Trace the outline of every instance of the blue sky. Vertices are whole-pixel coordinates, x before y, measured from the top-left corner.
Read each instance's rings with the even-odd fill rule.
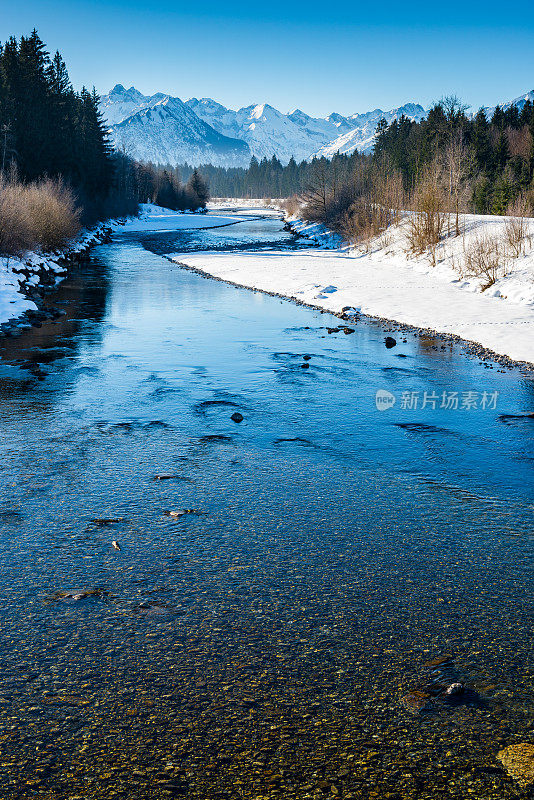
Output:
[[[518,0],[510,7],[504,3],[452,0],[441,5],[432,1],[404,3],[382,0],[374,3],[302,1],[258,3],[237,0],[185,3],[168,0],[23,0],[17,3],[0,0],[0,40],[25,33],[35,26],[51,51],[59,49],[65,58],[74,86],[93,85],[103,94],[115,84],[134,85],[143,93],[168,92],[183,98],[210,96],[233,108],[266,101],[286,112],[298,106],[312,115],[323,116],[334,110],[346,114],[365,111],[377,107],[388,109],[412,100],[426,105],[446,94],[456,94],[474,109],[506,100],[534,88],[534,3]]]

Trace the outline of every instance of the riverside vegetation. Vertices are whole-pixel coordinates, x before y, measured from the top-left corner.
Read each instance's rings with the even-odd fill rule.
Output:
[[[298,215],[312,222],[322,223],[353,245],[362,246],[367,253],[372,241],[392,227],[402,223],[406,252],[409,257],[427,255],[434,266],[443,240],[463,236],[462,214],[470,213],[508,216],[508,220],[499,234],[470,237],[457,268],[461,276],[481,278],[486,289],[507,272],[510,262],[524,255],[530,246],[528,217],[534,213],[534,105],[528,98],[521,107],[496,108],[489,119],[483,108],[473,116],[467,115],[467,109],[455,96],[445,98],[431,108],[425,119],[415,122],[404,116],[388,125],[383,119],[379,124],[373,154],[336,155],[333,159],[317,158],[298,164],[293,159],[284,167],[276,157],[259,162],[253,158],[248,169],[237,168],[227,169],[204,165],[201,170],[209,178],[213,193],[219,196],[284,198],[287,215]],[[188,165],[180,167],[181,174],[187,174]]]
[[[529,252],[532,238],[529,220],[534,211],[534,105],[527,100],[520,113],[514,105],[504,112],[497,107],[490,123],[482,109],[472,120],[466,116],[465,109],[456,98],[447,98],[429,112],[428,119],[416,123],[404,118],[389,125],[379,124],[375,149],[371,157],[355,157],[349,177],[341,180],[335,166],[322,161],[316,163],[312,178],[303,191],[286,201],[286,211],[314,222],[320,222],[342,235],[347,242],[369,252],[372,242],[388,246],[388,230],[401,225],[407,257],[427,256],[434,267],[445,241],[464,236],[464,214],[489,214],[506,216],[506,221],[497,233],[464,237],[462,258],[454,264],[460,276],[480,278],[482,291],[506,275],[511,262]]]
[[[151,201],[178,210],[204,208],[209,197],[207,185],[197,171],[192,172],[186,186],[182,185],[175,174],[157,166],[137,164],[124,153],[114,152],[109,142],[95,89],[75,92],[70,82],[66,66],[59,52],[51,58],[35,29],[30,36],[18,40],[12,37],[0,45],[0,255],[18,256],[29,250],[54,251],[64,246],[81,228],[109,218],[136,214],[139,202]]]

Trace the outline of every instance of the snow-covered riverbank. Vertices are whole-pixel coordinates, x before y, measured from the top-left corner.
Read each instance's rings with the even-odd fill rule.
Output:
[[[482,294],[479,279],[460,279],[454,265],[467,241],[482,231],[492,233],[505,223],[502,217],[469,217],[465,219],[465,236],[446,242],[434,268],[426,257],[407,259],[402,229],[392,230],[365,253],[349,249],[323,228],[294,220],[293,225],[301,234],[315,237],[320,246],[299,252],[276,251],[247,253],[221,252],[177,253],[173,260],[212,276],[237,284],[279,294],[338,314],[348,307],[366,315],[383,318],[440,333],[458,336],[515,361],[534,363],[534,258],[532,250],[510,265],[508,273]],[[534,235],[534,221],[529,224]]]
[[[38,311],[38,301],[41,291],[52,288],[66,277],[68,261],[91,248],[112,230],[123,223],[117,219],[100,224],[89,230],[85,230],[67,247],[63,251],[53,254],[42,254],[31,252],[19,258],[0,256],[0,325],[5,332],[13,327],[23,327],[29,323],[28,318]]]

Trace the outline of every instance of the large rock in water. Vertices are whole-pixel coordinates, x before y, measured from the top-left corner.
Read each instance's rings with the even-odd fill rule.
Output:
[[[507,773],[518,782],[521,786],[526,787],[534,784],[534,744],[530,743],[522,743],[511,745],[498,752],[497,758],[502,764]]]

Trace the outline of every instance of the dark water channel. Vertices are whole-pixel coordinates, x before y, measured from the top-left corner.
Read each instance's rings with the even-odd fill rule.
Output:
[[[450,344],[360,320],[351,335],[325,331],[340,322],[335,317],[197,276],[160,257],[181,250],[299,247],[274,219],[257,219],[213,230],[119,234],[76,270],[49,301],[68,312],[59,320],[0,343],[0,797],[74,800],[98,798],[389,798],[516,798],[530,795],[504,773],[494,756],[504,745],[534,740],[534,668],[532,650],[534,447],[534,387],[532,375],[480,363]],[[446,701],[434,687],[460,681],[467,688],[461,697]],[[397,403],[387,411],[376,410],[376,390],[391,392]],[[386,335],[396,337],[396,347],[385,348]]]

